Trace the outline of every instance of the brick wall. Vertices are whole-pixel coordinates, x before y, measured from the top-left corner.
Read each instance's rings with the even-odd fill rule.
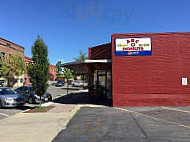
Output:
[[[113,106],[156,106],[160,105],[169,106],[175,106],[190,105],[190,33],[163,33],[159,34],[116,34],[112,35],[112,63],[113,101]],[[114,41],[116,37],[152,37],[152,56],[115,56]],[[188,85],[183,87],[181,81],[182,77],[188,77]]]
[[[56,74],[56,66],[52,65],[49,65],[49,69],[50,79],[51,81],[55,81],[56,77],[57,79]]]
[[[7,40],[0,38],[0,52],[1,52],[5,53],[5,57],[8,58],[9,55],[12,54],[17,54],[17,53],[21,55],[23,58],[24,56],[24,47],[21,46]]]
[[[57,79],[56,72],[56,66],[52,65],[49,65],[49,80],[54,81],[55,81],[56,77]],[[27,75],[25,75],[25,84],[26,86],[31,85],[29,76]],[[34,62],[32,60],[32,58],[25,56],[25,61],[26,65],[28,63]]]
[[[24,58],[24,47],[23,47],[12,42],[2,38],[0,38],[0,52],[4,54],[6,60],[7,59],[8,59],[10,55],[17,54],[18,54],[22,57]],[[24,75],[23,75],[19,77],[18,78],[18,79],[16,83],[15,83],[13,87],[15,87],[22,86],[24,81]],[[6,79],[1,77],[0,80],[0,84],[6,85],[7,84]]]

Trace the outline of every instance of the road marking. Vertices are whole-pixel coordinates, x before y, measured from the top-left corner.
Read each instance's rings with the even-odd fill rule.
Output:
[[[182,110],[174,108],[173,108],[162,106],[163,109],[166,109],[175,111],[187,113],[190,113],[190,111]]]
[[[9,117],[9,115],[2,113],[0,113],[0,115],[2,115],[6,117]]]
[[[119,110],[128,112],[139,115],[140,116],[142,116],[156,120],[162,121],[165,122],[176,125],[178,125],[178,126],[190,129],[190,126],[189,125],[185,125],[175,122],[163,119],[151,116],[143,114],[144,113],[141,113],[127,109],[121,109],[123,108],[114,107]]]

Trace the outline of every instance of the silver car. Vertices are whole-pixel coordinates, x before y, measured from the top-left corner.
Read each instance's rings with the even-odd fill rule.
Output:
[[[0,108],[5,107],[11,107],[20,106],[25,104],[25,98],[22,96],[18,94],[13,90],[11,88],[5,87],[0,87]]]
[[[76,87],[80,87],[84,86],[84,82],[80,80],[74,80],[72,84],[72,85]]]

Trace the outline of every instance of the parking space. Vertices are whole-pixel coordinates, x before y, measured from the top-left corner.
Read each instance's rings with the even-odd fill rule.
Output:
[[[0,109],[0,119],[1,119],[14,115],[18,113],[26,110],[29,109],[33,108],[37,106],[37,104],[27,104],[24,106],[20,107],[8,108],[4,108]]]
[[[185,142],[189,142],[190,138],[190,115],[188,107],[182,107],[186,110],[181,112],[181,108],[174,108],[176,109],[165,107],[149,107],[127,108],[113,108],[109,107],[99,108],[94,108],[86,107],[81,109],[69,123],[66,129],[61,131],[58,136],[54,140],[54,142],[60,142],[64,140],[65,142],[69,141],[76,142],[85,142],[89,141],[94,142],[116,142],[114,141],[121,142],[148,142],[146,141],[153,142],[177,142],[181,141]]]
[[[182,127],[189,127],[190,129],[190,108],[188,107],[181,107],[177,108],[167,107],[160,107],[154,110],[144,111],[137,111],[140,116],[141,114],[148,117],[162,121],[167,121],[165,122],[172,123],[178,125]],[[131,108],[130,110],[132,110]],[[132,111],[131,113],[133,113]],[[183,110],[184,109],[186,110]]]
[[[6,108],[0,109],[0,119],[2,119],[8,117],[12,115],[14,115],[20,112],[24,111],[28,109],[34,108],[35,107],[39,105],[37,104],[27,104],[29,103],[25,104],[25,106],[12,108]],[[49,92],[52,96],[53,100],[54,100],[67,94],[67,87],[65,86],[61,87],[49,86],[47,90],[47,92]],[[69,93],[76,91],[80,91],[78,90],[82,88],[76,87],[75,87],[69,86],[68,94]]]

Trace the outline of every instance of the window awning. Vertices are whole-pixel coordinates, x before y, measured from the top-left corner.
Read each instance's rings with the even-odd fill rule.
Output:
[[[79,62],[75,61],[76,62],[70,62],[60,65],[63,67],[69,68],[73,70],[77,71],[81,73],[87,73],[88,71],[89,66],[92,69],[96,70],[96,69],[98,70],[103,69],[101,70],[106,69],[111,69],[111,66],[112,60],[108,59],[94,60],[87,60],[89,59]]]

